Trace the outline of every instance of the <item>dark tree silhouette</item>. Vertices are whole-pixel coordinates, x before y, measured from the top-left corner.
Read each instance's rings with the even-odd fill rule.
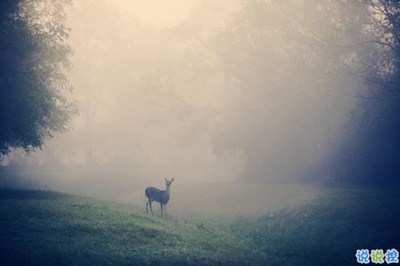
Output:
[[[361,66],[358,73],[363,81],[365,90],[358,96],[359,100],[358,109],[354,114],[344,131],[338,146],[332,153],[332,157],[328,158],[331,162],[332,175],[340,182],[373,185],[391,185],[400,182],[399,176],[400,172],[400,64],[400,7],[398,1],[390,0],[371,0],[358,3],[365,7],[370,13],[370,18],[364,27],[368,30],[354,47],[364,60],[360,62]]]
[[[36,148],[41,147],[46,137],[50,136],[55,132],[67,130],[67,123],[70,117],[74,112],[74,108],[63,92],[71,87],[63,72],[69,67],[68,58],[71,54],[71,50],[65,41],[68,37],[68,30],[64,25],[65,16],[63,6],[69,1],[63,0],[50,1],[46,0],[25,1],[9,0],[1,0],[0,5],[0,156],[8,155],[11,148],[21,147],[27,151]]]

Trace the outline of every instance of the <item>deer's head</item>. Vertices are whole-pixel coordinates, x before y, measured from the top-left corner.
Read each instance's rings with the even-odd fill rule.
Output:
[[[174,180],[174,178],[170,179],[172,180],[167,180],[165,177],[165,179],[167,190],[169,188]]]

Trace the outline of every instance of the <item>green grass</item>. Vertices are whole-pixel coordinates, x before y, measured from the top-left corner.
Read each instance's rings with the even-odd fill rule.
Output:
[[[143,211],[129,209],[125,206],[101,202],[86,198],[75,197],[51,192],[15,191],[2,191],[0,198],[0,265],[34,264],[39,265],[145,265],[169,264],[180,265],[236,264],[244,260],[245,252],[231,240],[229,235],[218,234],[196,224],[180,222],[171,218],[167,219],[145,215]]]
[[[43,191],[28,191],[0,190],[0,265],[324,265],[357,265],[355,258],[355,250],[363,248],[375,249],[400,248],[399,228],[400,214],[399,210],[400,196],[395,190],[347,190],[331,192],[316,200],[302,205],[266,214],[256,219],[244,218],[192,219],[180,217],[170,217],[163,219],[156,215],[152,216],[146,215],[142,208],[98,201],[93,199]]]
[[[344,191],[336,191],[300,207],[286,209],[275,213],[267,214],[255,221],[251,221],[244,219],[238,220],[230,225],[230,231],[239,237],[246,238],[248,242],[257,252],[261,256],[261,260],[268,261],[273,265],[281,264],[286,265],[357,265],[355,254],[357,249],[365,248],[370,249],[384,249],[395,248],[399,250],[400,246],[400,210],[399,206],[400,196],[397,190],[346,190]]]

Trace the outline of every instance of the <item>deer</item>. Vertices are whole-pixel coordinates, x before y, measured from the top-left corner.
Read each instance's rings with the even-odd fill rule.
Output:
[[[175,178],[168,180],[165,177],[166,186],[166,190],[159,190],[158,188],[152,187],[147,187],[145,190],[145,194],[148,200],[146,203],[146,212],[148,215],[148,208],[150,207],[151,214],[153,215],[152,206],[152,202],[155,201],[160,203],[161,212],[161,216],[162,218],[164,213],[166,217],[167,215],[166,208],[166,204],[168,203],[170,196],[170,187]]]

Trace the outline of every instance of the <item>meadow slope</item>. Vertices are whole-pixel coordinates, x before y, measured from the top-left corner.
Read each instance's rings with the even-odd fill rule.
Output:
[[[400,201],[398,190],[346,190],[328,192],[325,196],[306,204],[266,213],[257,218],[238,217],[234,218],[195,218],[172,216],[162,220],[158,215],[149,216],[144,213],[142,207],[138,207],[101,201],[93,199],[46,191],[0,190],[0,265],[279,265],[357,265],[354,252],[361,248],[378,249],[400,248],[398,229],[400,220],[398,208]]]

